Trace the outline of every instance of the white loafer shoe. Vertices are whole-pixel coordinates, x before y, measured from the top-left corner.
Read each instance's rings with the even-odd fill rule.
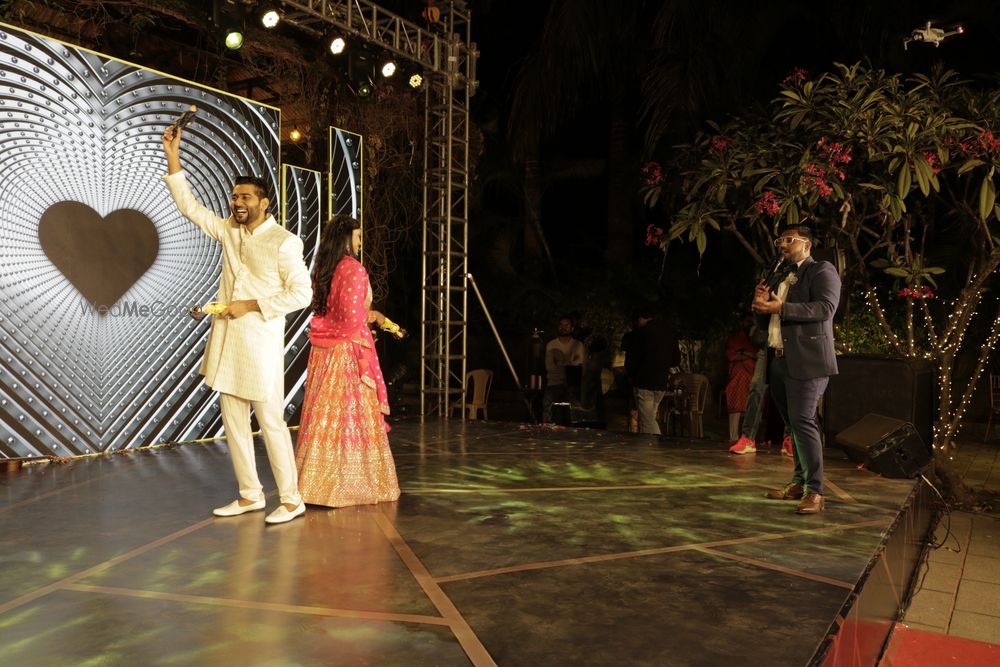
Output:
[[[267,524],[277,524],[287,522],[305,513],[305,503],[301,502],[296,508],[290,511],[282,504],[264,519]]]
[[[261,500],[247,505],[241,505],[239,500],[234,501],[227,505],[213,510],[214,516],[226,517],[235,516],[250,512],[262,510],[265,508],[265,500]]]

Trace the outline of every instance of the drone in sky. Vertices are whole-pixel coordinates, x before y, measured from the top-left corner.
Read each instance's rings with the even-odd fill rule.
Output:
[[[935,47],[939,47],[942,41],[951,36],[964,33],[964,28],[960,25],[951,30],[947,30],[940,28],[932,27],[932,22],[928,21],[924,27],[917,28],[913,30],[910,36],[903,39],[904,50],[906,50],[910,42],[919,42],[932,43]]]

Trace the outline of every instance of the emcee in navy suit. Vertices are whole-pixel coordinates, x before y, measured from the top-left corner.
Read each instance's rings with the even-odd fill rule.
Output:
[[[840,300],[841,280],[835,267],[828,262],[815,260],[810,256],[815,240],[809,227],[799,225],[783,228],[775,242],[790,272],[774,292],[763,283],[756,287],[752,309],[758,316],[758,325],[768,330],[768,347],[771,395],[782,417],[790,427],[794,444],[794,474],[791,482],[781,489],[769,491],[766,497],[781,500],[800,500],[796,512],[800,514],[818,513],[824,508],[823,455],[817,416],[817,405],[827,386],[830,376],[838,373],[834,346],[833,317]]]

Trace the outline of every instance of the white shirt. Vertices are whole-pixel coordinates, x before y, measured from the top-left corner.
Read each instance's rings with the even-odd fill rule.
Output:
[[[546,347],[546,359],[547,381],[548,385],[566,385],[566,377],[565,366],[581,366],[585,359],[585,348],[581,341],[571,338],[565,343],[558,337],[548,343]]]
[[[768,326],[768,346],[775,349],[783,349],[783,343],[781,335],[781,325],[780,308],[779,312],[772,314]],[[790,287],[797,279],[797,273],[789,273],[786,277],[779,285],[776,293],[776,297],[779,302],[784,303]],[[805,258],[796,264],[797,270],[800,268]]]

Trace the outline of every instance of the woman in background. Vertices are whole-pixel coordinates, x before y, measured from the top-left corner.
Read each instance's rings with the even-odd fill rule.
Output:
[[[296,451],[300,491],[306,503],[334,507],[398,500],[400,491],[387,435],[389,428],[383,416],[389,413],[386,389],[368,323],[383,324],[385,317],[371,308],[372,293],[367,273],[358,259],[361,243],[360,222],[341,214],[328,222],[323,231],[312,274],[314,293],[310,326],[310,351],[306,387]]]
[[[742,316],[740,330],[727,338],[726,354],[729,365],[729,376],[725,390],[726,394],[727,410],[729,414],[729,441],[735,445],[740,435],[740,420],[747,410],[748,397],[756,363],[757,349],[750,337],[750,332],[754,322],[751,314]]]

